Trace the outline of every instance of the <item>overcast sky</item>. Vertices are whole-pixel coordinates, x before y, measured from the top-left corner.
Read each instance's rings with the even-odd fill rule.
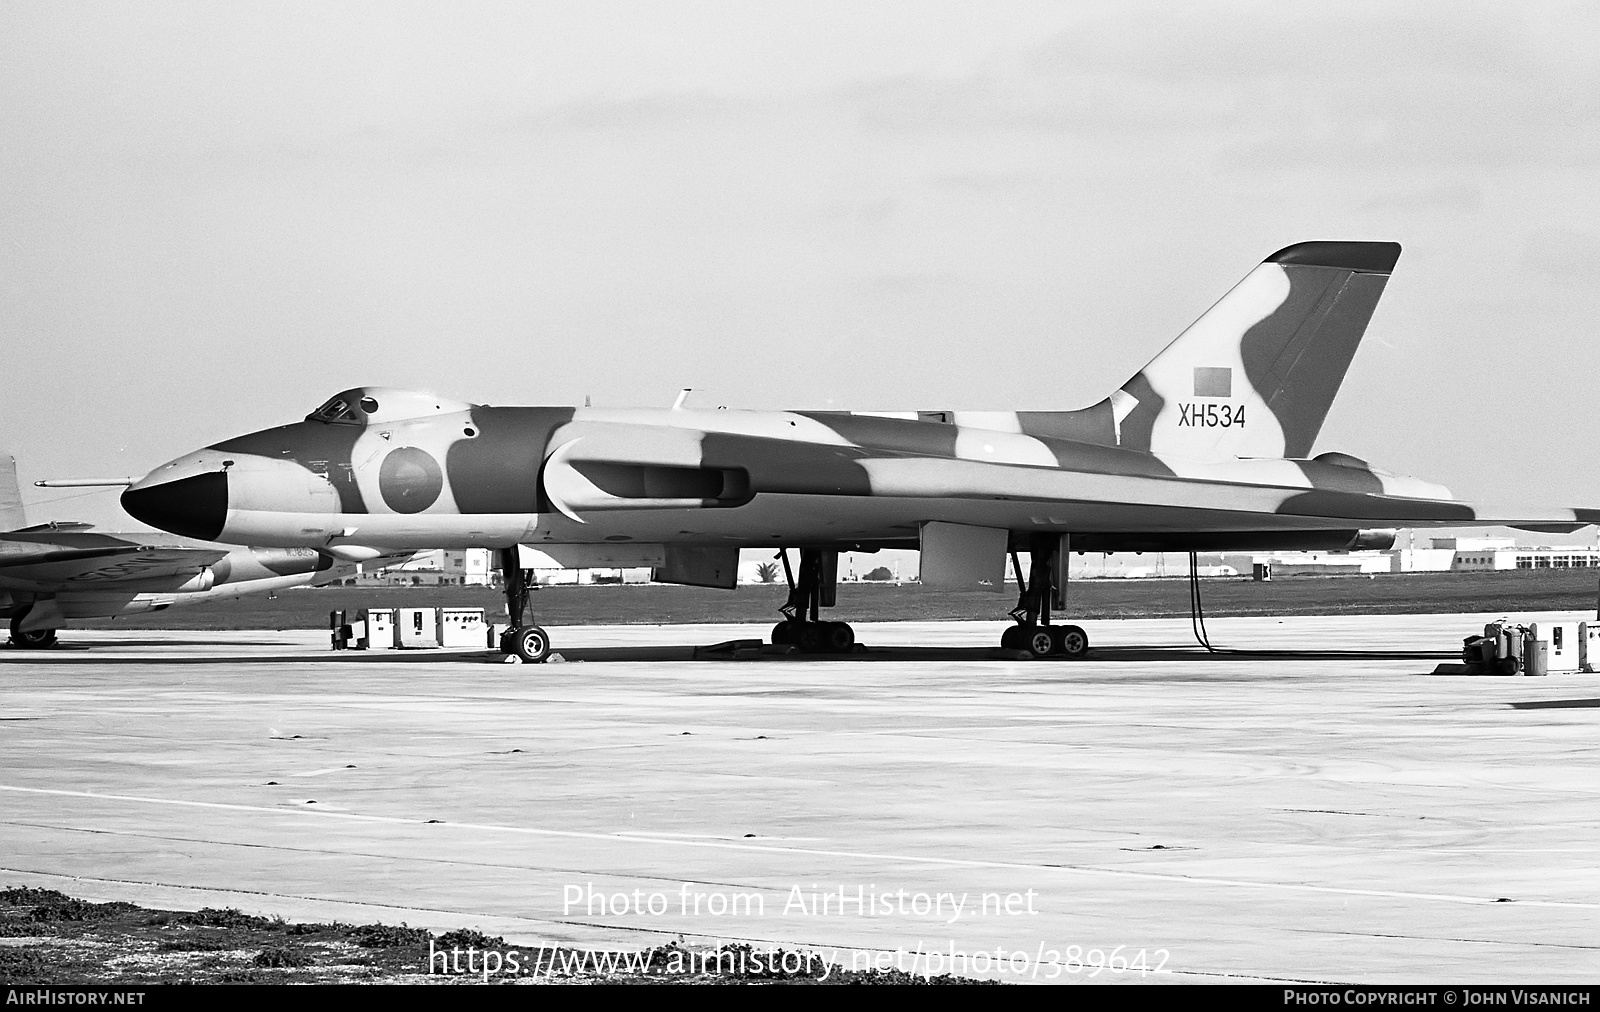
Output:
[[[365,383],[418,388],[489,404],[669,405],[680,386],[696,387],[695,404],[782,408],[1074,408],[1120,384],[1267,253],[1302,239],[1392,239],[1406,249],[1318,444],[1447,484],[1461,496],[1537,496],[1555,504],[1600,506],[1594,442],[1600,435],[1600,8],[1592,4],[982,3],[36,3],[0,5],[0,297],[5,433],[25,478],[139,473],[206,442],[299,418],[336,390]],[[39,519],[80,517],[131,530],[110,494],[28,490]]]

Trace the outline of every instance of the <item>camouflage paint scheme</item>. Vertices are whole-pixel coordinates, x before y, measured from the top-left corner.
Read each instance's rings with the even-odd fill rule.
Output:
[[[1371,529],[1502,524],[1569,531],[1600,519],[1600,510],[1494,511],[1460,502],[1441,486],[1384,472],[1344,453],[1308,456],[1400,252],[1394,243],[1313,242],[1288,247],[1265,260],[1133,378],[1100,403],[1078,411],[916,411],[883,413],[484,406],[380,387],[345,390],[303,421],[224,441],[158,467],[124,493],[124,508],[153,526],[207,540],[280,546],[311,546],[355,560],[399,549],[636,543],[714,547],[915,547],[922,523],[942,522],[1009,531],[1014,544],[1031,533],[1070,533],[1076,551],[1381,547]]]

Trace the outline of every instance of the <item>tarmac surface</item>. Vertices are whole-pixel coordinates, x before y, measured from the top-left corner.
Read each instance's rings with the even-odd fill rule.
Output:
[[[330,653],[325,633],[66,631],[54,652],[0,651],[0,887],[26,884],[174,909],[229,906],[292,919],[478,928],[517,947],[545,943],[632,950],[675,939],[814,949],[845,963],[1036,981],[1593,982],[1600,971],[1600,674],[1518,677],[1432,676],[1433,660],[1212,656],[1167,647],[1193,643],[1187,621],[1085,622],[1097,652],[1085,661],[1029,661],[995,649],[1000,623],[858,625],[867,654],[825,659],[761,654],[692,662],[692,646],[766,635],[766,625],[552,628],[564,664],[500,664],[487,653]],[[1213,643],[1267,649],[1454,649],[1492,615],[1212,619]]]

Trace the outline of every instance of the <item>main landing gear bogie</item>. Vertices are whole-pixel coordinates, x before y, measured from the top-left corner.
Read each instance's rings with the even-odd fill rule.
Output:
[[[1016,625],[1006,629],[1001,638],[1001,648],[1025,651],[1034,657],[1060,656],[1076,659],[1084,657],[1090,648],[1087,634],[1081,627],[1074,625]]]
[[[817,622],[794,619],[785,619],[774,626],[770,640],[776,646],[792,646],[804,653],[847,653],[853,650],[855,643],[853,627],[843,622]]]
[[[780,550],[777,557],[781,560],[790,595],[780,610],[785,617],[772,629],[771,642],[776,646],[791,646],[803,653],[830,654],[850,653],[856,646],[854,631],[848,623],[819,620],[819,609],[835,606],[838,551],[801,548],[799,574],[792,569],[787,549]]]
[[[1066,557],[1068,549],[1065,535],[1042,534],[1030,536],[1028,547],[1031,560],[1029,577],[1024,579],[1019,559],[1013,550],[1011,559],[1019,588],[1018,606],[1011,613],[1017,624],[1005,630],[1001,638],[1001,648],[1024,651],[1035,658],[1051,657],[1082,658],[1089,652],[1088,634],[1078,625],[1052,625],[1049,620],[1052,606],[1058,609],[1065,607]]]
[[[1001,639],[1001,648],[1024,651],[1035,657],[1059,656],[1077,659],[1086,655],[1089,647],[1088,635],[1081,627],[1074,625],[1015,625],[1005,629]]]

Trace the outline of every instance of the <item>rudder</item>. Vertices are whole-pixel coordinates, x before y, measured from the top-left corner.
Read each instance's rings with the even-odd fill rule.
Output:
[[[0,454],[0,531],[14,531],[28,527],[24,506],[22,502],[14,457],[9,454]]]

